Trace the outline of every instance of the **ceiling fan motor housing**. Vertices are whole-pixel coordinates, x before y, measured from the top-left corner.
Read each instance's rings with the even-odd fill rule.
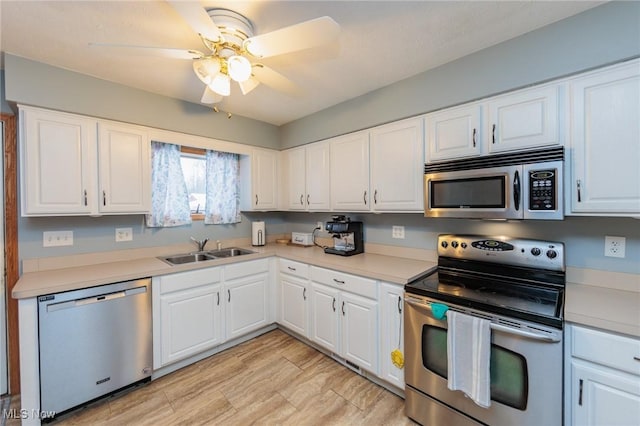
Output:
[[[207,9],[208,14],[214,23],[219,29],[224,39],[224,43],[219,44],[214,41],[214,44],[218,44],[218,55],[225,58],[237,54],[242,50],[244,40],[253,36],[254,29],[250,21],[245,17],[231,10],[219,8]]]

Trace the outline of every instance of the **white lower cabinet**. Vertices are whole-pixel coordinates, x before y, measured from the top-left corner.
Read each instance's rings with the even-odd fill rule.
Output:
[[[309,325],[309,316],[310,294],[308,276],[308,265],[284,259],[280,259],[279,263],[280,267],[279,280],[279,323],[288,329],[304,337],[308,337]]]
[[[232,339],[268,325],[269,317],[268,290],[269,286],[268,259],[244,262],[225,266],[224,272],[226,323],[226,339]]]
[[[156,369],[212,348],[224,341],[221,290],[222,292],[221,267],[215,267],[157,277],[153,278],[153,288],[152,295],[153,299],[154,367]]]
[[[311,267],[311,281],[312,314],[310,339],[348,361],[367,371],[378,374],[378,332],[377,321],[378,317],[377,282],[372,280],[321,268]]]
[[[384,380],[392,384],[401,389],[405,388],[404,368],[399,368],[392,362],[391,353],[398,348],[404,355],[404,320],[403,316],[404,302],[404,290],[403,285],[387,283],[381,283],[379,300],[380,306],[380,377]]]
[[[609,426],[636,425],[640,424],[640,355],[640,339],[573,325],[568,327],[570,334],[568,351],[570,355],[567,390],[570,394],[567,424],[579,426]]]

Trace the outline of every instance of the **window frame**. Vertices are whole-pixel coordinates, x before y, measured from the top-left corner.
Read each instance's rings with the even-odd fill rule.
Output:
[[[202,157],[203,161],[206,161],[206,150],[202,148],[196,148],[188,146],[180,146],[181,155],[186,154],[190,156],[197,156]],[[191,217],[192,221],[204,221],[205,215],[203,210],[203,213],[191,213]]]

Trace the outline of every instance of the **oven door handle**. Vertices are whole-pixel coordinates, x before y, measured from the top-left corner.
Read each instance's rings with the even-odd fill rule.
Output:
[[[524,330],[519,329],[492,322],[490,326],[492,330],[500,331],[511,334],[551,343],[557,343],[562,340],[554,335],[547,335]],[[410,296],[405,298],[405,302],[417,308],[427,311],[431,311],[431,305],[423,302],[414,300]]]

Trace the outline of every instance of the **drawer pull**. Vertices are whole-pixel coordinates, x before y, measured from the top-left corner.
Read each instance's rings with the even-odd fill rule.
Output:
[[[292,271],[296,271],[296,268],[289,266],[288,265],[288,269]]]
[[[635,361],[639,361],[640,363],[640,358],[639,356],[634,356],[633,358]]]
[[[338,284],[340,285],[344,285],[345,283],[345,281],[339,280],[334,278],[333,281]]]

